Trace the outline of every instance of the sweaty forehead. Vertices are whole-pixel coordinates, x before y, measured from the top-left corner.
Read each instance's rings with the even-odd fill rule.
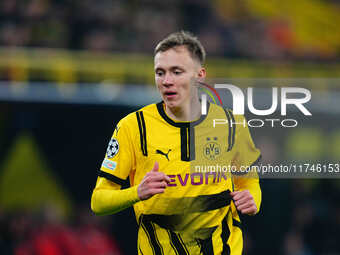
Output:
[[[160,68],[170,68],[173,66],[181,66],[192,67],[196,65],[196,61],[192,58],[190,53],[187,49],[186,46],[176,46],[178,47],[171,48],[163,52],[159,52],[156,54],[154,59],[155,69]]]

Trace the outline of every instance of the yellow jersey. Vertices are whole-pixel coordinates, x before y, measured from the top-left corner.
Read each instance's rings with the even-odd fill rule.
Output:
[[[147,200],[141,201],[134,204],[134,209],[139,226],[138,235],[138,254],[241,254],[243,244],[239,218],[230,196],[238,181],[229,169],[238,169],[242,166],[251,166],[259,160],[260,152],[254,145],[247,126],[242,124],[246,122],[242,115],[234,116],[231,111],[212,104],[208,104],[207,114],[192,122],[179,122],[172,119],[166,114],[163,102],[156,104],[152,104],[126,116],[117,124],[110,142],[103,162],[98,175],[121,185],[127,182],[128,178],[131,186],[139,185],[146,173],[152,169],[155,162],[159,162],[159,171],[169,176],[171,181],[166,188],[164,193],[156,195]],[[251,183],[251,188],[258,187],[258,178],[243,178],[241,182],[246,188],[247,182]],[[228,120],[228,125],[215,125],[218,119]]]

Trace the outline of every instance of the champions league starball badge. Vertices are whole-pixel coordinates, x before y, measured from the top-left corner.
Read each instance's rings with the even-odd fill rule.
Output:
[[[109,143],[107,150],[107,156],[108,158],[112,158],[118,153],[119,149],[119,145],[118,141],[114,138],[112,138]]]

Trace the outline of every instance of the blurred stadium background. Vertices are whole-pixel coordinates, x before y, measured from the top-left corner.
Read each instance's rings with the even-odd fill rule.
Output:
[[[304,78],[304,86],[312,91],[313,117],[303,121],[299,128],[289,129],[275,128],[252,131],[253,136],[267,163],[300,162],[327,162],[340,163],[340,123],[338,102],[340,70],[340,0],[261,1],[215,0],[211,1],[195,0],[178,1],[124,0],[1,0],[0,5],[0,254],[30,255],[89,254],[136,254],[136,225],[133,210],[126,210],[114,216],[96,217],[90,211],[90,197],[108,141],[118,120],[131,111],[151,102],[159,100],[153,78],[153,50],[157,42],[169,33],[182,29],[192,31],[201,39],[208,53],[207,69],[209,78]],[[340,254],[340,181],[335,179],[263,179],[262,183],[263,199],[261,213],[255,217],[244,217],[245,254],[270,254],[295,255]]]

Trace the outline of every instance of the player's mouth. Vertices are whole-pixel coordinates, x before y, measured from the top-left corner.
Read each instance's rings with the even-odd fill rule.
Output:
[[[164,92],[164,96],[168,99],[172,99],[176,97],[177,93],[172,91],[167,91],[169,92]]]

